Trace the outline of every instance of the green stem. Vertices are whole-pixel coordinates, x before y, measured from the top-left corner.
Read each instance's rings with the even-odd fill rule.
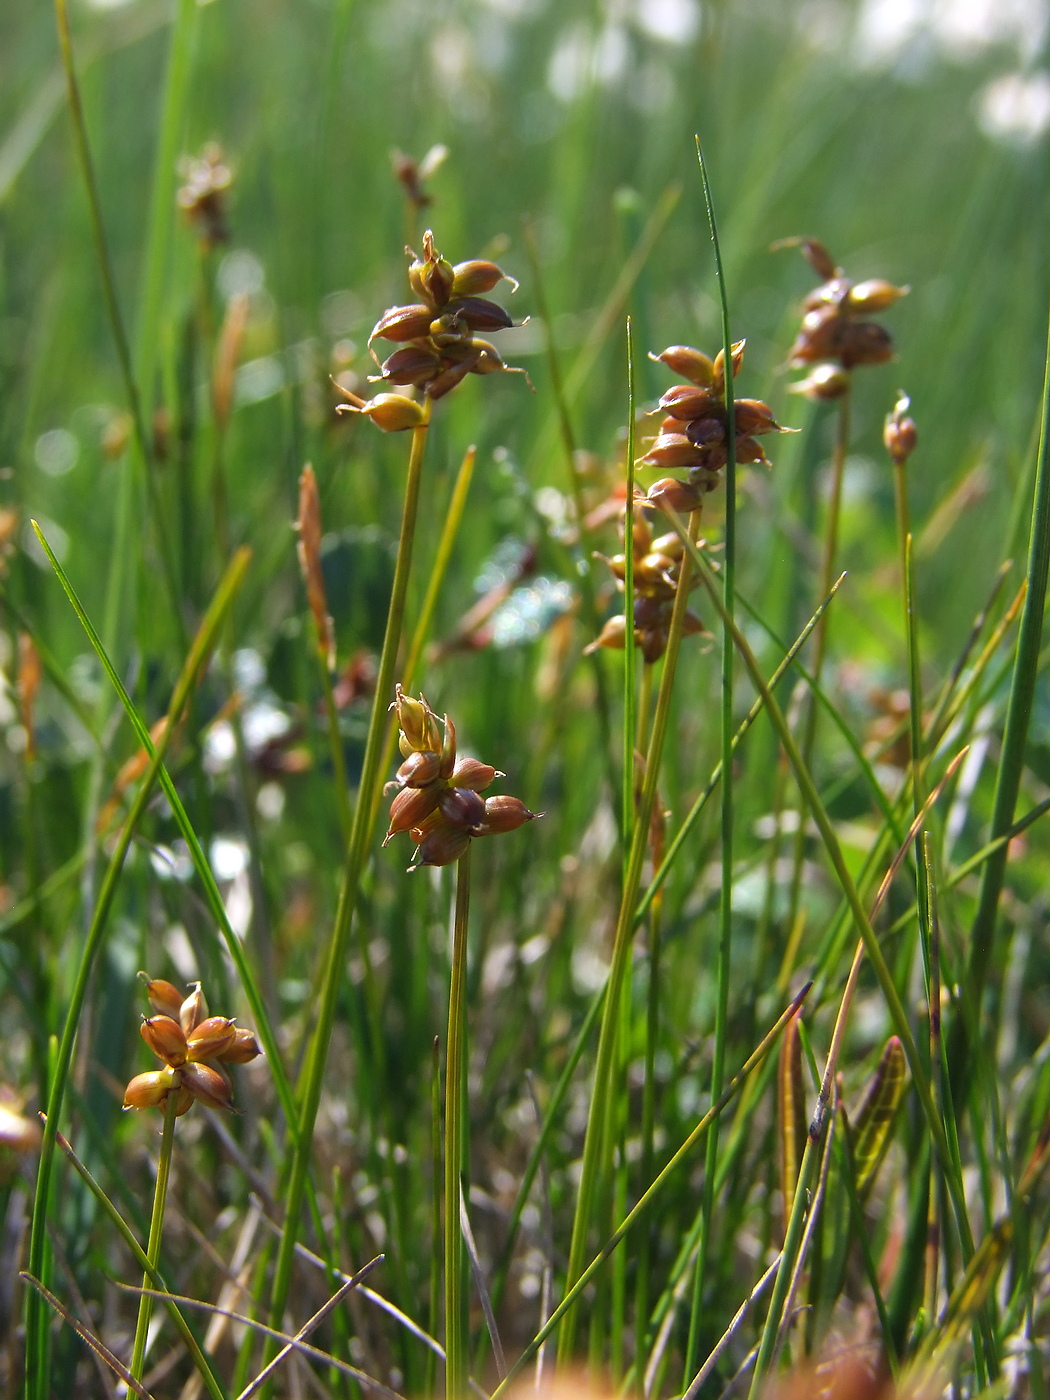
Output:
[[[725,368],[724,402],[727,428],[726,437],[724,549],[722,573],[724,618],[722,635],[721,684],[721,877],[716,1006],[711,1085],[712,1101],[720,1094],[724,1079],[732,941],[734,787],[732,761],[734,747],[733,694],[735,652],[731,630],[735,607],[736,502],[736,449],[734,375],[728,300],[708,174],[699,138],[696,142],[721,304],[723,353]],[[697,1368],[700,1320],[714,1206],[714,1183],[717,1163],[719,1126],[716,1122],[708,1136],[706,1145],[701,1244],[697,1256],[682,1388],[686,1387]],[[829,577],[822,592],[829,592],[831,581]]]
[[[130,348],[119,305],[102,212],[101,202],[73,58],[67,0],[55,0],[56,21],[77,157],[86,189],[93,240],[95,247],[106,310],[115,344],[126,397],[131,414],[135,441],[144,467],[150,504],[170,606],[180,640],[184,645],[187,639],[179,603],[179,594],[164,514],[152,465],[152,448],[146,426],[141,397],[133,369]]]
[[[633,832],[635,796],[635,750],[639,735],[637,714],[638,702],[636,686],[637,663],[634,640],[634,610],[635,434],[635,371],[632,321],[629,315],[626,321],[628,403],[626,496],[624,522],[624,621],[625,625],[622,800],[622,832],[625,852],[629,849]]]
[[[381,778],[383,738],[404,618],[431,401],[425,400],[426,419],[413,432],[398,554],[359,787],[332,934],[328,944],[319,995],[317,1021],[302,1074],[299,1097],[300,1110],[285,1198],[285,1221],[275,1270],[271,1303],[271,1324],[279,1328],[290,1286],[298,1228],[312,1153],[313,1130],[319,1105],[339,986],[345,971],[346,955],[359,886],[369,851],[374,795]]]
[[[166,1095],[160,1152],[147,1250],[148,1266],[144,1272],[143,1289],[149,1289],[158,1265],[159,1259],[174,1138],[174,1132],[179,1093],[177,1088],[172,1088]],[[151,1293],[143,1292],[140,1298],[130,1369],[130,1373],[136,1381],[142,1378],[148,1330],[153,1304]]]
[[[401,684],[406,693],[410,690],[429,635],[438,600],[462,520],[476,460],[476,446],[470,446],[464,456],[458,472],[435,557],[429,576],[423,604],[415,627],[405,663],[401,669]],[[388,771],[394,756],[398,732],[397,725],[391,721],[387,724],[380,772]],[[376,821],[383,794],[381,788],[376,790],[372,822]]]
[[[594,1080],[587,1123],[579,1191],[573,1225],[566,1281],[566,1295],[575,1298],[574,1286],[580,1277],[599,1178],[609,1089],[619,1028],[622,986],[628,969],[635,919],[635,905],[648,843],[648,834],[669,714],[673,682],[690,586],[691,573],[688,554],[682,561],[650,741],[646,756],[643,792],[635,822],[624,882],[603,1009]],[[559,1334],[558,1365],[568,1364],[573,1352],[575,1310],[565,1311],[565,1318]],[[699,511],[691,515],[688,537],[691,545],[699,526]]]
[[[929,1082],[909,1021],[890,970],[846,862],[834,828],[780,708],[764,680],[751,648],[735,623],[731,623],[734,640],[754,685],[763,696],[766,708],[792,768],[804,802],[813,817],[886,1002],[894,1029],[902,1043],[927,1123],[945,1173],[966,1261],[973,1255],[973,1239],[966,1209],[961,1177],[951,1154],[944,1128],[933,1101]],[[696,548],[684,522],[672,511],[666,513],[686,548],[717,611],[724,613],[720,592],[705,560]]]
[[[848,387],[840,401],[832,469],[832,477],[822,558],[820,594],[826,596],[833,580],[836,563],[843,483],[850,430],[851,391]],[[794,927],[800,899],[805,850],[805,822],[800,822],[795,838],[791,884],[786,925],[790,929]],[[805,700],[805,716],[800,755],[806,767],[810,766],[816,736],[817,706],[813,695],[808,695]],[[814,642],[812,673],[818,687],[821,683],[827,645],[827,617],[825,613],[818,626]]]
[[[460,1223],[460,1202],[464,1149],[465,1112],[464,1071],[466,1051],[466,997],[467,941],[470,883],[470,845],[458,861],[446,1054],[444,1164],[445,1349],[446,1353],[445,1388],[446,1400],[463,1400],[467,1392],[468,1347],[466,1329],[463,1248]]]
[[[1050,558],[1050,331],[1049,327],[1033,511],[1026,578],[1027,590],[1023,606],[989,836],[993,841],[1011,827],[1020,787],[1038,669]],[[977,911],[972,928],[967,972],[974,1006],[979,1007],[993,948],[996,916],[1008,858],[1006,843],[992,854],[984,867]],[[963,1079],[968,1065],[969,1050],[961,1021],[954,1022],[949,1058],[954,1078]]]
[[[521,1354],[492,1394],[491,1400],[499,1400],[513,1380],[536,1353],[553,1330],[561,1324],[595,1274],[647,1211],[702,1138],[739,1091],[755,1068],[763,1062],[792,1016],[796,1014],[808,994],[811,984],[807,983],[795,997],[721,1094],[617,1228],[601,1250],[580,1273],[547,1321]]]

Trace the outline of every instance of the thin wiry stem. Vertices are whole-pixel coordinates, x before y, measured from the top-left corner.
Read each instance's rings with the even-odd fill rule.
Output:
[[[381,779],[380,765],[387,705],[392,694],[395,666],[401,637],[414,540],[425,445],[429,422],[430,399],[425,400],[426,419],[413,431],[400,538],[387,621],[361,775],[333,930],[328,946],[320,988],[317,1020],[300,1083],[298,1130],[294,1140],[285,1201],[285,1226],[278,1254],[271,1300],[271,1317],[276,1324],[282,1317],[290,1285],[296,1238],[312,1152],[313,1129],[319,1107],[325,1067],[334,1021],[338,989],[344,973],[346,954],[361,876],[367,859],[371,834],[374,793]]]
[[[470,872],[470,845],[457,863],[452,962],[446,1047],[444,1153],[444,1206],[445,1390],[446,1400],[463,1400],[466,1390],[469,1350],[466,1332],[466,1298],[460,1216],[461,1184],[464,1156],[465,1105],[463,1091],[466,1048],[466,989]]]
[[[144,1290],[148,1288],[158,1264],[163,1228],[174,1139],[174,1130],[179,1096],[178,1089],[170,1089],[165,1102],[163,1126],[154,1197],[147,1248],[148,1267],[145,1272],[143,1286]],[[136,1381],[142,1378],[149,1324],[152,1312],[153,1297],[144,1291],[140,1298],[130,1368],[131,1375]]]
[[[699,137],[695,138],[713,249],[717,284],[721,306],[725,388],[726,441],[724,550],[722,572],[724,616],[722,634],[720,715],[722,776],[720,825],[721,845],[721,879],[716,1004],[711,1086],[713,1100],[722,1090],[725,1064],[732,943],[734,788],[732,758],[734,746],[733,695],[735,652],[731,629],[735,608],[736,535],[736,445],[733,354],[727,292],[708,174]],[[697,1259],[683,1379],[684,1387],[696,1369],[703,1292],[714,1207],[714,1183],[718,1152],[718,1123],[713,1126],[706,1143],[702,1234]],[[829,577],[824,593],[831,589]]]
[[[566,1283],[567,1295],[575,1298],[574,1287],[582,1269],[601,1167],[602,1150],[607,1138],[605,1121],[622,1005],[622,991],[628,967],[634,923],[634,909],[648,843],[648,834],[670,709],[670,701],[690,583],[691,572],[687,558],[682,561],[650,741],[646,757],[643,789],[638,811],[624,880],[611,964],[604,1002],[594,1081],[586,1131],[580,1184],[573,1224]],[[559,1336],[558,1364],[566,1364],[572,1355],[575,1312],[569,1311]],[[699,524],[699,512],[694,512],[689,524],[689,539],[694,541]]]

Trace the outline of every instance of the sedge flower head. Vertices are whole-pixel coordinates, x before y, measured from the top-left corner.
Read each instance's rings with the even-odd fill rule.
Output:
[[[773,247],[799,246],[806,260],[823,281],[804,300],[801,326],[788,356],[789,367],[808,369],[807,376],[790,387],[814,401],[832,401],[847,393],[853,368],[887,362],[894,357],[892,333],[871,317],[885,311],[910,290],[878,278],[855,282],[848,278],[823,245],[815,240],[787,239]]]
[[[664,477],[651,488],[646,499],[656,506],[670,505],[677,513],[701,509],[703,496],[718,486],[728,457],[727,444],[729,438],[724,351],[720,351],[713,359],[690,346],[674,345],[651,357],[688,381],[674,385],[661,397],[656,411],[664,413],[657,435],[637,465],[688,472],[686,479]],[[759,399],[734,398],[734,460],[738,463],[769,463],[757,438],[768,433],[789,431],[777,423],[769,406]],[[734,382],[743,365],[745,341],[732,345],[732,370]]]
[[[645,661],[652,665],[667,649],[675,597],[677,592],[684,550],[679,536],[674,531],[654,538],[651,526],[636,501],[632,531],[634,644],[641,649]],[[623,650],[626,637],[625,614],[621,612],[612,616],[605,624],[598,637],[585,648],[585,655],[602,648]],[[626,554],[621,553],[604,559],[621,591],[625,588]],[[683,635],[706,634],[707,630],[699,617],[687,608],[683,621]],[[691,585],[696,586],[700,579],[694,578]]]
[[[376,340],[385,340],[398,347],[381,363],[372,351],[381,372],[372,380],[394,388],[412,386],[434,401],[446,394],[470,374],[485,375],[512,371],[486,335],[515,325],[507,311],[485,295],[506,279],[516,291],[517,283],[494,262],[475,258],[452,266],[439,252],[430,229],[423,236],[423,257],[406,248],[411,261],[407,274],[416,302],[387,309],[368,337],[370,351]],[[405,404],[414,402],[405,395],[379,395],[376,401],[387,400],[379,409],[357,400],[341,407],[342,411],[368,413],[383,430],[396,431],[415,425]]]
[[[252,1031],[237,1026],[232,1018],[209,1015],[206,999],[199,983],[185,997],[169,982],[141,974],[154,1015],[143,1020],[139,1033],[164,1067],[134,1076],[126,1088],[123,1108],[165,1107],[170,1092],[178,1095],[176,1115],[181,1117],[196,1099],[211,1108],[232,1108],[233,1087],[227,1065],[249,1063],[262,1052]]]
[[[446,865],[460,859],[473,838],[510,832],[543,814],[532,813],[518,798],[509,795],[481,796],[496,778],[505,776],[490,765],[469,757],[457,757],[455,726],[447,715],[441,720],[421,695],[417,701],[396,685],[394,706],[399,726],[399,745],[403,760],[390,786],[397,790],[391,805],[390,824],[383,844],[407,830],[418,848],[410,870],[423,865]]]

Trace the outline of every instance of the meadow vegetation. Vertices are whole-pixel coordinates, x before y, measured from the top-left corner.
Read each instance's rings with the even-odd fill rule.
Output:
[[[474,1395],[769,1397],[1046,1396],[1050,1357],[1050,950],[1046,941],[1050,738],[1043,619],[1049,552],[1046,2],[887,5],[876,0],[431,0],[8,1],[0,19],[0,1387],[12,1397]]]

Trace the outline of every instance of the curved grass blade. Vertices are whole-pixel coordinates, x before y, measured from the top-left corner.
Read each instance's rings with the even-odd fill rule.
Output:
[[[903,1047],[898,1037],[892,1036],[888,1041],[866,1089],[853,1124],[853,1154],[856,1171],[856,1185],[859,1198],[864,1201],[874,1185],[875,1178],[888,1147],[897,1111],[903,1098],[907,1080],[907,1066]]]

